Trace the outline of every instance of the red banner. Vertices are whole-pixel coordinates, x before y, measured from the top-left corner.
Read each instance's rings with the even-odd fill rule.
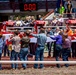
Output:
[[[66,23],[72,24],[76,24],[76,20],[67,20]]]
[[[36,25],[44,25],[45,23],[45,21],[37,20],[36,23]]]

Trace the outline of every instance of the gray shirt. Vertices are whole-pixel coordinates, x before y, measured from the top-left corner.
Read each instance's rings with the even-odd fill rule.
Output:
[[[20,52],[21,45],[20,44],[20,40],[21,40],[19,36],[16,36],[12,38],[13,46],[12,46],[14,51],[19,52]]]

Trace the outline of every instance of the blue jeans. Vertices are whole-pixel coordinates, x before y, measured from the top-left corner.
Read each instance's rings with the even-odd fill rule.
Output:
[[[21,61],[27,61],[28,49],[29,48],[21,48],[19,56]],[[24,68],[26,68],[27,67],[25,63],[23,63],[22,66]]]
[[[38,61],[39,58],[41,62],[42,60],[43,62],[44,56],[43,55],[44,51],[44,47],[37,47],[35,54],[35,61]],[[38,68],[38,64],[34,64],[34,68]],[[42,64],[40,64],[40,68],[43,68],[45,66]]]
[[[53,42],[50,43],[50,42],[47,43],[48,51],[48,56],[51,56],[50,52],[51,54],[51,47]]]
[[[10,51],[8,50],[8,46],[6,44],[4,47],[4,56],[6,56],[6,53],[9,57]]]
[[[62,51],[62,57],[63,61],[68,61],[69,54],[70,52],[70,48],[64,48]],[[66,64],[64,65],[67,67],[70,65]]]
[[[14,60],[17,61],[18,59],[18,55],[19,53],[14,51],[13,49],[11,52],[11,60],[14,61]],[[16,62],[15,64],[13,63],[12,62],[11,67],[16,69],[17,67],[18,69],[18,64]]]
[[[0,53],[0,61],[1,59],[2,53]],[[1,63],[0,65],[0,71],[2,68]]]
[[[55,56],[57,62],[58,60],[59,62],[59,58],[62,50],[62,46],[60,45],[56,45],[55,49],[56,47],[56,58]],[[60,65],[60,64],[56,64],[56,65],[59,69]]]

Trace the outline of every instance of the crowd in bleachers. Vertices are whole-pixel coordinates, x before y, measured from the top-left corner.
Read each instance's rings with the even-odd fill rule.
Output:
[[[72,1],[70,0],[66,0],[64,3],[64,0],[58,0],[57,7],[57,12],[63,15],[65,12],[67,15],[67,17],[71,17],[70,14],[72,13],[73,5]]]

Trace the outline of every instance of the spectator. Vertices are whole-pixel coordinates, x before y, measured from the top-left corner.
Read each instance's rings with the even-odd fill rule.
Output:
[[[25,18],[25,23],[28,23],[29,21],[29,17],[27,15]]]
[[[66,32],[69,38],[71,38],[72,34],[73,36],[73,31],[72,30],[69,26],[69,24],[67,24],[66,27]],[[71,57],[71,53],[70,52],[69,57]],[[71,50],[71,49],[70,48],[70,50]]]
[[[0,32],[0,60],[1,60],[3,47],[3,43],[4,43],[2,38],[2,34]],[[2,69],[1,62],[0,64],[0,71]]]
[[[4,47],[3,46],[4,53],[4,57],[9,56],[8,44],[8,39],[4,40],[6,39],[3,37]]]
[[[12,41],[9,41],[13,36],[14,35],[10,35],[8,41],[8,48],[10,58],[11,60],[11,56],[12,46]]]
[[[47,43],[48,51],[48,57],[51,57],[51,53],[50,55],[51,51],[51,47],[53,43],[54,42],[49,42]],[[49,36],[53,35],[53,32],[51,28],[48,28],[47,32],[47,36]]]
[[[64,6],[61,4],[60,3],[59,14],[63,15],[65,10]]]
[[[12,44],[12,49],[13,47],[11,54],[11,60],[14,61],[14,60],[17,61],[18,60],[18,56],[20,51],[20,46],[21,48],[20,44],[20,40],[21,40],[19,36],[18,37],[18,32],[16,32],[18,31],[14,32],[14,36],[15,37],[11,38]],[[12,65],[11,63],[12,69],[17,69],[18,68],[18,64],[17,63],[15,64],[12,63]]]
[[[33,16],[26,16],[25,21],[24,23],[26,23],[23,25],[28,26],[34,26],[35,17]]]
[[[37,47],[37,43],[30,42],[29,47],[30,45],[30,54],[32,58],[34,54],[35,56],[35,52]],[[33,34],[37,34],[35,30],[33,30]],[[31,38],[34,37],[30,35],[29,37]]]
[[[50,23],[54,26],[56,26],[57,21],[58,21],[56,17],[57,16],[54,16],[52,22]]]
[[[75,58],[76,56],[76,42],[74,41],[72,43],[72,57]],[[71,36],[72,40],[75,40],[76,40],[76,30],[75,28],[73,35]]]
[[[38,20],[42,20],[42,16],[40,15],[38,15]]]
[[[60,33],[56,36],[54,37],[50,37],[55,40],[56,40],[55,51],[56,49],[55,53],[56,51],[56,56],[55,57],[56,61],[59,61],[59,59],[62,49],[62,34],[63,36],[62,32],[58,32]],[[55,65],[59,68],[60,68],[60,65],[59,64]]]
[[[35,18],[34,16],[31,16],[31,19],[30,26],[34,26]]]
[[[21,21],[19,17],[17,17],[15,22],[15,26],[19,26],[17,27],[21,26],[26,25],[22,20]]]
[[[64,33],[63,37],[63,41],[62,48],[63,46],[62,53],[62,57],[63,61],[68,61],[69,53],[70,55],[71,43],[71,39],[69,39],[67,34],[65,33]],[[64,65],[67,67],[70,65],[66,64]]]
[[[64,3],[64,0],[57,0],[57,8],[56,6],[57,10],[58,11],[59,11],[60,5],[61,3],[63,7]]]
[[[60,13],[58,20],[59,22],[64,23],[64,19],[62,15]]]
[[[60,13],[58,20],[57,24],[59,25],[57,26],[63,26],[64,22],[64,19],[62,15]]]
[[[68,0],[66,0],[64,4],[65,12],[66,13],[67,12],[67,8]]]
[[[6,56],[7,47],[6,44],[5,36],[2,37],[3,41],[3,47],[4,45],[3,50],[4,56]]]
[[[43,30],[42,27],[39,34],[30,34],[33,36],[37,38],[37,46],[38,44],[35,54],[35,61],[38,61],[39,58],[41,62],[42,60],[43,62],[44,57],[43,54],[44,52],[44,48],[47,38],[45,34],[44,28]],[[34,64],[34,68],[38,68],[38,64]],[[43,64],[40,64],[40,68],[43,68]]]
[[[22,26],[22,25],[21,21],[19,17],[17,17],[15,22],[15,26]]]
[[[47,32],[47,36],[53,35],[53,33],[52,28],[48,28]]]
[[[20,56],[20,60],[23,61],[27,61],[27,57],[29,49],[30,38],[29,37],[29,31],[27,30],[25,34],[27,35],[23,37],[22,36],[21,43],[21,48],[19,56]],[[25,68],[27,67],[25,63],[22,64],[23,69],[27,69]]]
[[[61,28],[57,27],[54,33],[55,36],[59,35],[60,31],[60,29]]]
[[[66,11],[65,12],[67,13],[67,17],[70,18],[71,17],[72,9],[73,6],[71,1],[69,0],[65,3],[65,7]]]
[[[66,27],[66,34],[67,32],[68,36],[72,36],[73,35],[73,31],[72,30],[69,26],[69,24],[67,24]]]

